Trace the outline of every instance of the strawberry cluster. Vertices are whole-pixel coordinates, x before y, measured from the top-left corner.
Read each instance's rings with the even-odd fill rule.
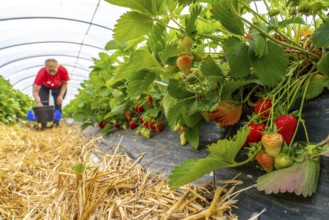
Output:
[[[152,96],[148,96],[141,104],[137,104],[131,109],[127,111],[120,117],[117,116],[106,120],[99,121],[97,124],[99,128],[103,129],[107,129],[106,131],[112,128],[114,128],[118,130],[123,129],[128,129],[128,128],[132,130],[137,128],[136,133],[137,135],[141,135],[147,138],[151,138],[152,132],[159,132],[163,131],[164,127],[165,127],[163,122],[164,120],[162,116],[161,112],[155,111],[156,105],[157,100],[153,100]]]
[[[258,152],[256,155],[256,160],[263,170],[270,172],[274,169],[280,169],[293,165],[293,160],[289,152],[289,147],[293,139],[297,126],[297,118],[291,114],[286,113],[284,114],[274,114],[275,107],[270,99],[266,98],[260,98],[257,102],[253,109],[253,118],[257,119],[257,122],[250,122],[247,126],[251,129],[244,145],[246,147],[254,146],[258,147]]]

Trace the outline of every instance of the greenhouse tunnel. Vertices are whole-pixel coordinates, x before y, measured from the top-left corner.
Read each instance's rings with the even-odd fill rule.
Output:
[[[157,210],[161,201],[149,210],[145,210],[138,216],[124,217],[118,201],[103,214],[84,209],[90,219],[203,219],[319,219],[327,219],[329,214],[329,39],[328,0],[304,1],[257,1],[147,0],[13,0],[0,3],[0,129],[10,130],[12,126],[19,126],[39,134],[77,126],[84,137],[91,138],[103,137],[97,145],[102,152],[109,155],[119,146],[134,161],[150,171],[156,170],[162,174],[172,191],[189,184],[203,185],[207,183],[213,198],[225,181],[238,184],[231,188],[224,188],[217,199],[204,199],[207,206],[202,209],[196,206],[184,209],[183,204],[192,203],[192,199],[166,207],[163,213]],[[55,110],[51,108],[50,125],[28,117],[37,107],[33,95],[33,85],[38,72],[49,58],[56,59],[68,72],[68,87],[62,104],[59,126],[55,126]],[[3,184],[0,189],[0,219],[27,218],[57,218],[46,216],[45,210],[22,206],[25,213],[14,212],[2,198],[12,198],[21,192],[8,193],[1,189],[9,188]],[[279,153],[268,150],[263,140],[274,133],[281,139]],[[6,163],[12,152],[0,147],[1,163]],[[70,219],[86,219],[80,212],[64,217]],[[227,197],[223,195],[233,189],[241,193]],[[0,135],[10,144],[14,139],[5,139],[16,132]],[[277,158],[284,155],[285,164],[280,166]],[[117,208],[119,215],[112,218],[109,213]],[[213,207],[212,201],[223,203],[223,207]],[[268,159],[270,165],[260,162]],[[82,175],[76,172],[66,176]],[[176,213],[178,204],[182,213]],[[0,174],[9,172],[2,168]],[[271,101],[267,109],[265,101]],[[267,159],[258,159],[265,154]],[[190,214],[194,208],[200,210]],[[290,123],[287,129],[283,123]]]

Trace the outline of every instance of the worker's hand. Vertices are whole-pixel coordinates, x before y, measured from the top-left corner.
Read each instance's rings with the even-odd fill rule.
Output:
[[[62,105],[63,98],[61,97],[63,96],[58,96],[57,99],[57,103],[58,105]]]
[[[37,106],[43,106],[43,105],[41,101],[38,101],[37,104]]]

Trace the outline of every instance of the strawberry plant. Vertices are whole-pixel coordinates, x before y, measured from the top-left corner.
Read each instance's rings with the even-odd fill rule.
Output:
[[[1,86],[0,95],[0,125],[10,125],[21,122],[22,120],[26,120],[28,111],[32,109],[33,101],[33,100],[26,95],[19,91],[13,88],[10,83],[1,76],[0,77],[0,88]]]
[[[104,132],[111,131],[115,124],[127,125],[132,118],[137,122],[141,119],[136,133],[144,132],[146,138],[151,138],[155,123],[164,121],[172,131],[179,132],[182,144],[189,144],[196,150],[199,146],[199,132],[201,124],[212,120],[220,127],[232,126],[240,122],[243,114],[249,114],[248,122],[235,134],[228,138],[209,145],[210,155],[206,158],[184,162],[174,169],[169,179],[172,188],[176,188],[206,174],[212,170],[240,166],[255,160],[259,152],[266,152],[265,144],[260,143],[267,131],[273,131],[282,136],[283,142],[273,155],[273,169],[257,180],[257,188],[267,193],[288,192],[310,196],[316,191],[320,156],[328,156],[328,146],[326,142],[312,143],[309,138],[305,121],[302,117],[305,102],[316,98],[329,88],[329,34],[329,20],[326,15],[329,4],[325,1],[263,1],[263,11],[257,11],[259,2],[222,0],[218,1],[179,0],[175,1],[128,1],[106,0],[106,2],[130,9],[117,20],[113,33],[113,38],[105,47],[111,54],[102,53],[95,63],[89,80],[83,83],[83,89],[68,109],[75,119],[84,121],[84,126],[92,125],[99,121],[110,121]],[[244,145],[249,157],[243,161],[235,161],[235,157]],[[295,138],[298,130],[302,130],[305,135],[305,140],[300,141]],[[297,175],[301,178],[292,186],[286,184]],[[260,128],[254,129],[253,124],[263,124]],[[278,155],[287,154],[289,156],[278,159]],[[142,105],[144,112],[135,108]],[[124,114],[130,112],[129,120]],[[183,129],[177,129],[177,125]]]

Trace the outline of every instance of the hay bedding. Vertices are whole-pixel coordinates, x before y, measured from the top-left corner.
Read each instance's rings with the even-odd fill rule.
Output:
[[[238,218],[232,213],[237,201],[235,198],[238,193],[234,187],[242,182],[237,180],[224,181],[216,190],[211,190],[211,187],[203,186],[189,185],[176,191],[170,191],[166,181],[162,174],[156,170],[147,172],[137,161],[133,161],[119,146],[113,146],[113,152],[105,154],[100,151],[97,144],[101,141],[102,137],[85,137],[80,131],[79,127],[62,124],[60,127],[41,131],[34,130],[26,126],[0,126],[0,219],[125,219],[129,220],[138,219],[231,219]]]

